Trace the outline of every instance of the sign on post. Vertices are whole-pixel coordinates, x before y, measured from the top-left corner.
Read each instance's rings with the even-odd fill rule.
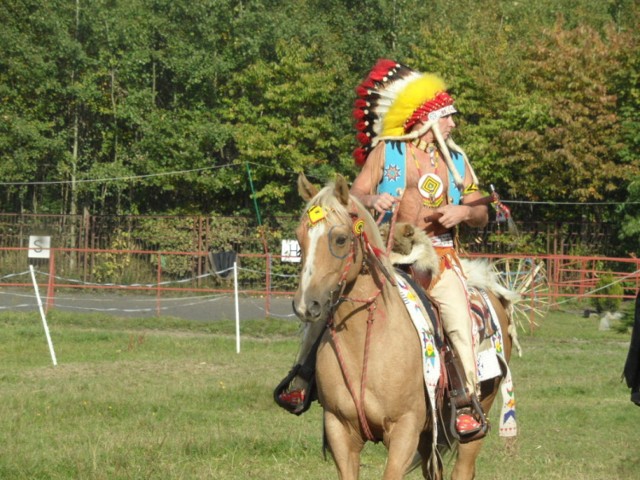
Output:
[[[300,263],[301,261],[300,247],[297,240],[283,239],[282,242],[281,256],[282,262]]]
[[[50,259],[51,236],[33,236],[33,235],[29,237],[29,243],[28,258]]]

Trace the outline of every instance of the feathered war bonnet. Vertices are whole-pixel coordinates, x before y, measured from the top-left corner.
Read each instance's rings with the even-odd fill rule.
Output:
[[[448,168],[452,175],[457,187],[462,190],[463,182],[458,171],[454,168],[449,149],[454,149],[462,154],[468,166],[467,156],[450,138],[445,142],[438,127],[438,119],[457,112],[453,104],[455,100],[447,93],[444,81],[436,75],[420,73],[394,61],[380,58],[367,77],[356,89],[357,98],[355,102],[353,114],[356,121],[357,139],[360,145],[353,153],[356,163],[360,166],[364,165],[371,150],[381,141],[407,141],[417,139],[432,129]],[[473,170],[469,167],[474,183],[478,183]],[[423,122],[422,127],[413,129],[418,122]]]

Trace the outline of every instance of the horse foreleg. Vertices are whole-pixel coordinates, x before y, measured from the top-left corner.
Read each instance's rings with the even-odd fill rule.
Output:
[[[417,450],[420,436],[420,428],[417,427],[422,423],[417,421],[415,417],[411,415],[403,418],[391,427],[388,434],[385,435],[384,442],[388,450],[388,457],[383,476],[383,480],[395,480],[404,478],[412,463]]]
[[[324,419],[325,421],[325,431],[330,452],[333,458],[338,471],[338,475],[341,480],[358,480],[360,464],[360,455],[364,445],[364,441],[358,432],[354,431],[351,425],[342,422],[333,414],[325,411]]]
[[[476,461],[481,449],[483,440],[477,440],[464,444],[460,444],[458,447],[457,458],[451,476],[451,480],[471,480],[475,478]]]

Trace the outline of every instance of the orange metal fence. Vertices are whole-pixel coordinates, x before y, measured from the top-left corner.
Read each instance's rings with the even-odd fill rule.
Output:
[[[485,258],[498,265],[502,265],[501,269],[509,271],[518,278],[524,278],[532,265],[543,263],[545,272],[540,274],[539,278],[532,280],[546,283],[547,295],[553,303],[563,298],[598,298],[615,297],[623,299],[634,299],[640,284],[640,258],[622,258],[590,256],[554,255],[519,255],[515,254],[495,255],[484,255],[471,255],[475,258]],[[614,295],[605,293],[597,287],[600,277],[605,276],[612,276],[612,283],[619,283],[623,289],[623,294]]]
[[[29,247],[0,247],[0,288],[5,289],[30,287],[31,283],[26,275],[30,264],[34,266],[39,275],[46,277],[48,308],[55,306],[55,293],[67,289],[84,289],[146,292],[157,297],[158,303],[163,296],[174,296],[184,294],[228,294],[234,292],[233,275],[228,268],[222,269],[216,265],[211,253],[203,251],[183,252],[141,250],[118,250],[50,248],[48,259],[29,258]],[[559,255],[495,255],[473,254],[472,258],[485,258],[492,262],[499,276],[508,287],[518,290],[533,307],[539,303],[551,307],[573,299],[581,300],[602,297],[634,298],[640,286],[640,259]],[[269,315],[269,301],[274,296],[290,296],[296,288],[299,265],[279,255],[261,254],[238,254],[237,259],[237,283],[241,294],[264,297],[266,314]],[[598,280],[605,275],[610,276],[613,283],[618,283],[623,287],[622,294],[613,295],[598,287]]]

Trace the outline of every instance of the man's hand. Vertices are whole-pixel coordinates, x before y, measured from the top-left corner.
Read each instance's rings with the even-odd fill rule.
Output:
[[[488,222],[488,208],[483,202],[478,204],[468,205],[446,205],[435,209],[434,213],[430,216],[429,221],[435,221],[439,223],[445,228],[450,229],[464,222],[471,227],[483,228]]]
[[[396,197],[394,197],[388,193],[383,193],[379,195],[373,195],[369,196],[368,202],[367,206],[375,209],[378,213],[382,214],[392,209],[395,204],[399,203],[400,199]]]
[[[469,219],[470,207],[463,205],[445,205],[437,208],[431,218],[436,221],[446,228],[450,229]]]

